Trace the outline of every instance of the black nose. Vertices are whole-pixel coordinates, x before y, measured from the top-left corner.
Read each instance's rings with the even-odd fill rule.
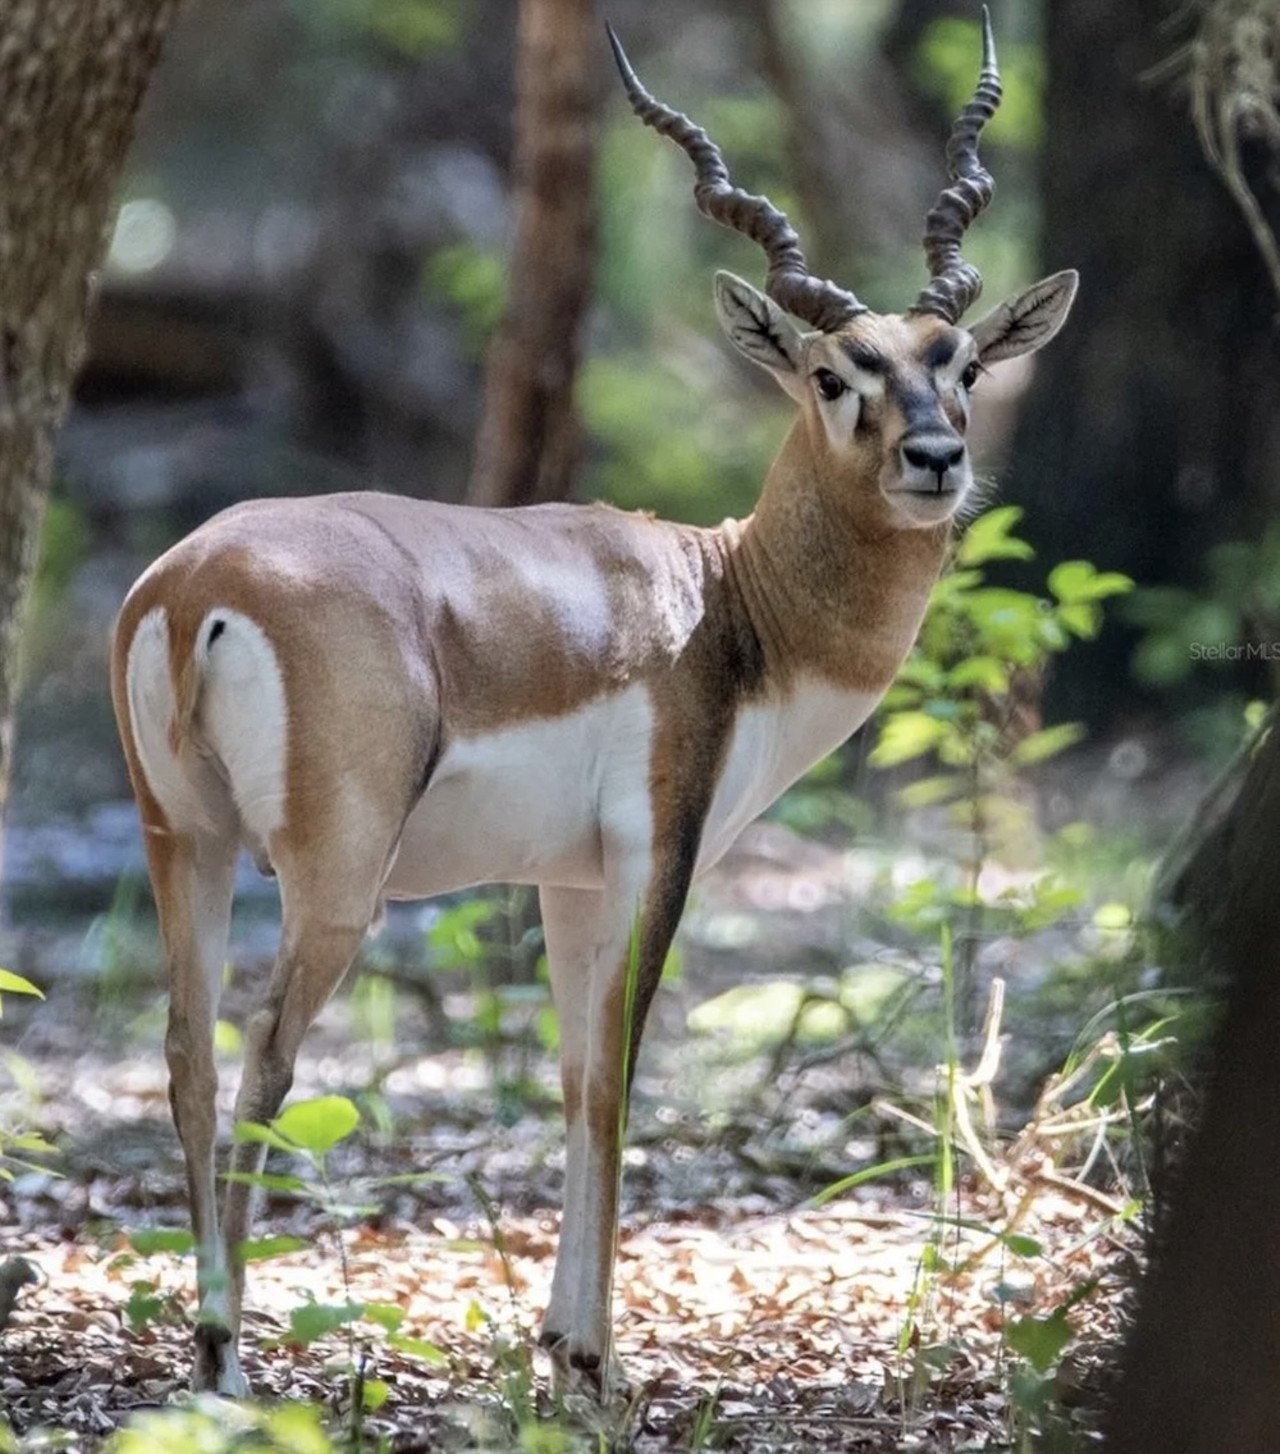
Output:
[[[949,469],[959,464],[964,454],[964,445],[944,439],[926,439],[906,442],[902,446],[902,455],[907,464],[917,469],[926,470],[941,477]]]

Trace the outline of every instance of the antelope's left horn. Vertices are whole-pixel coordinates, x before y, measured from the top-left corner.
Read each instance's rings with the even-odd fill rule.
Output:
[[[923,245],[932,279],[909,311],[933,314],[954,325],[976,300],[982,289],[982,277],[976,268],[961,256],[960,245],[966,229],[991,201],[995,180],[979,161],[977,151],[980,134],[999,106],[1002,93],[989,10],[983,5],[983,61],[975,93],[955,123],[946,150],[948,173],[954,185],[944,189],[927,218]]]
[[[611,25],[606,27],[614,56],[633,109],[642,121],[680,146],[695,164],[695,203],[706,216],[751,238],[764,249],[769,262],[764,291],[780,306],[823,332],[833,332],[854,316],[869,310],[853,293],[811,275],[798,236],[785,215],[763,196],[752,195],[732,184],[720,151],[705,132],[685,115],[657,101],[641,84]]]

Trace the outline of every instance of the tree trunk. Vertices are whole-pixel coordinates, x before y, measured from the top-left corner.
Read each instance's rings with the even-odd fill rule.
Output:
[[[1275,865],[1280,854],[1280,732],[1273,727],[1224,817],[1210,812],[1202,841],[1179,876],[1177,897],[1186,912],[1191,945],[1213,978],[1228,977],[1227,1011],[1208,1060],[1211,1073],[1203,1117],[1174,1190],[1166,1229],[1141,1296],[1121,1383],[1113,1399],[1105,1448],[1112,1454],[1212,1454],[1280,1450],[1280,1397],[1275,1364],[1280,1350],[1280,1246],[1275,1225],[1280,1196],[1280,1166],[1273,1152],[1280,1141],[1280,1057],[1275,1050],[1280,1017],[1280,899],[1275,886]]]
[[[1192,7],[1182,7],[1182,31],[1169,28],[1176,0],[1082,0],[1044,6],[1048,70],[1044,164],[1044,270],[1075,266],[1082,273],[1079,299],[1063,336],[1039,357],[1007,476],[1007,497],[1027,505],[1027,528],[1043,563],[1086,556],[1101,568],[1124,570],[1142,584],[1195,584],[1206,545],[1255,533],[1274,510],[1280,479],[1280,344],[1266,272],[1236,205],[1203,157],[1192,120],[1188,88],[1156,70],[1184,41]],[[1096,645],[1069,653],[1055,669],[1052,694],[1060,712],[1114,722],[1117,695],[1126,680],[1131,637],[1111,626]]]
[[[64,414],[83,343],[92,269],[101,261],[115,187],[132,131],[134,117],[177,0],[7,0],[0,23],[0,780],[0,817],[4,807],[10,770],[18,643],[39,528],[51,479],[54,438]]]
[[[567,497],[579,453],[580,429],[573,398],[582,324],[590,295],[595,237],[594,181],[606,52],[593,0],[520,0],[517,71],[516,145],[514,157],[516,233],[505,313],[488,358],[484,404],[468,498],[472,504],[515,505]]]

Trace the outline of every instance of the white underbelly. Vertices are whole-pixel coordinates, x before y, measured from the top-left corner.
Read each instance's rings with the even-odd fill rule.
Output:
[[[457,739],[447,747],[427,790],[410,815],[384,892],[392,899],[422,898],[483,883],[526,883],[588,888],[602,884],[604,871],[603,823],[630,813],[639,819],[647,802],[654,713],[646,690],[635,686],[562,717],[536,720],[499,732]],[[873,710],[879,695],[803,686],[791,701],[743,707],[735,724],[702,835],[698,872],[715,864],[743,829],[809,768],[848,738]]]
[[[588,704],[565,716],[534,720],[503,731],[453,740],[445,750],[429,786],[407,820],[398,853],[384,888],[388,898],[421,898],[482,883],[551,884],[568,887],[594,887],[603,883],[603,815],[647,792],[653,714],[647,692],[637,686]]]

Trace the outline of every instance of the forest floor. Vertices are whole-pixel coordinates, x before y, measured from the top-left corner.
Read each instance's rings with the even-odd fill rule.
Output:
[[[708,1205],[690,1217],[628,1218],[619,1247],[616,1344],[635,1395],[605,1423],[618,1447],[637,1450],[945,1450],[1014,1448],[1014,1427],[1035,1422],[1011,1393],[1012,1352],[1001,1337],[1000,1258],[981,1254],[986,1202],[960,1204],[970,1227],[948,1230],[924,1305],[911,1306],[930,1229],[918,1210],[881,1196],[880,1211],[850,1200],[815,1211],[759,1212],[717,1205],[708,1187]],[[365,1421],[367,1436],[387,1435],[394,1450],[528,1448],[519,1430],[550,1410],[546,1369],[528,1357],[550,1281],[556,1219],[547,1212],[488,1221],[432,1218],[421,1226],[368,1221],[344,1233],[345,1276],[334,1236],[318,1236],[310,1250],[253,1267],[244,1341],[246,1371],[259,1397],[309,1399],[329,1409],[337,1428],[350,1424],[350,1382],[333,1372],[353,1355],[339,1335],[304,1347],[289,1345],[289,1312],[308,1299],[396,1304],[406,1315],[403,1330],[440,1350],[438,1363],[378,1346],[372,1322],[357,1335],[369,1378],[385,1381],[387,1401]],[[122,1231],[68,1234],[53,1225],[3,1237],[40,1272],[5,1337],[3,1386],[7,1416],[16,1431],[60,1428],[75,1448],[90,1448],[126,1419],[183,1396],[191,1333],[181,1310],[190,1295],[191,1269],[169,1257],[133,1258]],[[1052,1195],[1027,1220],[1043,1249],[1039,1269],[1007,1288],[1023,1316],[1049,1315],[1089,1283],[1096,1287],[1072,1316],[1076,1351],[1053,1391],[1059,1404],[1096,1397],[1133,1261],[1121,1242],[1089,1235],[1094,1213]],[[142,1331],[131,1331],[123,1309],[143,1273],[159,1311]],[[924,1329],[902,1348],[904,1328]]]
[[[329,1411],[334,1431],[350,1426],[353,1357],[386,1400],[364,1419],[365,1438],[387,1437],[390,1449],[937,1450],[1018,1448],[1024,1431],[1046,1423],[1086,1443],[1141,1249],[1127,1206],[1093,1159],[1085,1171],[1062,1155],[1062,1105],[997,1107],[980,1140],[992,1153],[985,1166],[929,1123],[939,1075],[917,1042],[901,1053],[861,1032],[819,1042],[781,1035],[770,998],[781,964],[812,991],[853,962],[864,975],[900,952],[850,934],[851,857],[768,825],[755,829],[701,892],[684,939],[684,971],[659,997],[642,1057],[627,1153],[616,1295],[616,1349],[635,1392],[608,1412],[607,1433],[557,1434],[545,1357],[532,1351],[553,1265],[563,1165],[553,1059],[528,1031],[543,1000],[514,993],[492,1045],[440,1046],[433,1022],[474,1023],[473,989],[455,975],[437,1001],[391,979],[393,999],[370,998],[365,975],[326,1008],[300,1059],[294,1096],[348,1093],[363,1110],[361,1131],[332,1152],[327,1176],[349,1214],[324,1213],[290,1195],[269,1196],[257,1231],[302,1236],[305,1248],[251,1267],[243,1360],[257,1395],[314,1401]],[[154,972],[126,974],[120,966],[154,960],[156,948],[119,923],[96,929],[68,956],[65,936],[25,937],[6,962],[49,989],[39,1007],[6,998],[5,1037],[27,1071],[24,1121],[57,1141],[56,1176],[28,1170],[13,1181],[0,1250],[36,1268],[0,1341],[3,1416],[36,1448],[40,1430],[60,1429],[68,1447],[92,1449],[123,1422],[182,1399],[189,1359],[193,1270],[187,1258],[133,1250],[131,1232],[185,1225],[184,1182],[167,1108],[161,997]],[[300,1346],[289,1329],[300,1304],[394,1304],[416,1352],[397,1351],[374,1321]],[[1061,1025],[1042,1007],[1046,1038],[1005,1057],[1028,1087],[1060,1051],[1048,1042],[1078,1030],[1082,1006],[1073,1002]],[[771,1034],[747,1049],[723,991],[754,985],[747,1020],[772,1017]],[[227,990],[227,1018],[243,1019],[262,960],[254,952]],[[1015,980],[1047,947],[1007,942],[986,955]],[[824,1188],[877,1163],[889,1169],[824,1201]],[[727,1036],[706,1032],[707,1005],[726,1005]],[[222,1100],[228,1116],[237,1057],[226,1056]],[[89,971],[53,974],[60,953]],[[943,1164],[959,1168],[950,1191],[941,1184]],[[919,1164],[888,1168],[908,1151]]]

